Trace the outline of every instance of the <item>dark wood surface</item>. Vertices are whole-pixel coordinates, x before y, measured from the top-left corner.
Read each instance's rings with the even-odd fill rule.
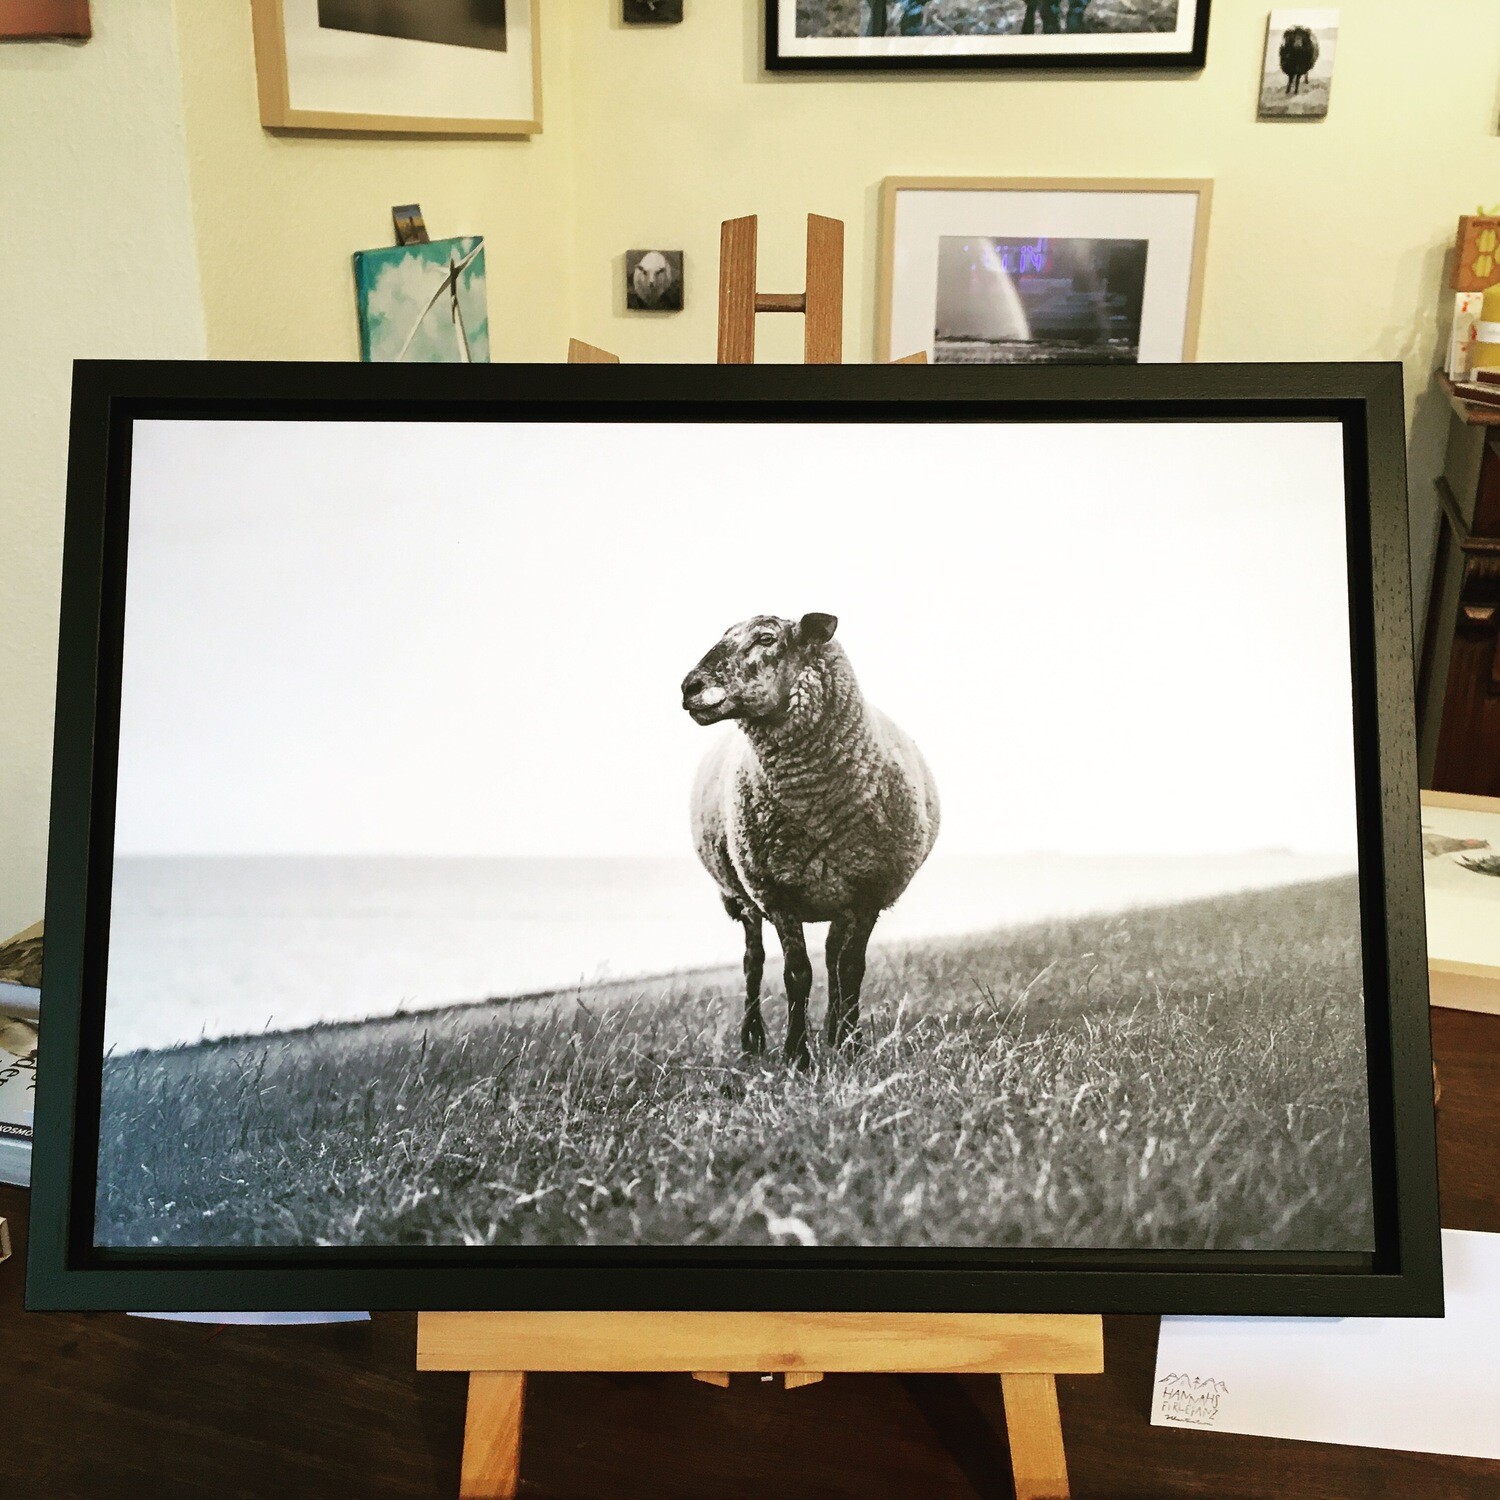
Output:
[[[0,1408],[5,1418],[0,1494],[63,1500],[206,1497],[222,1500],[456,1496],[465,1378],[414,1373],[414,1316],[378,1314],[372,1324],[319,1329],[223,1330],[145,1322],[112,1314],[25,1314],[19,1255],[0,1269]],[[540,1376],[530,1383],[522,1464],[522,1495],[531,1497],[684,1500],[812,1496],[941,1500],[1010,1495],[998,1380],[842,1376],[793,1393],[741,1376],[725,1392],[680,1376]],[[1500,1496],[1500,1464],[1149,1427],[1156,1319],[1106,1318],[1106,1373],[1060,1380],[1064,1427],[1077,1500],[1162,1500],[1206,1495],[1235,1500],[1443,1500]],[[1443,1090],[1438,1126],[1445,1225],[1500,1233],[1500,1018],[1436,1010],[1434,1032]],[[24,1245],[27,1194],[0,1187],[0,1208]]]

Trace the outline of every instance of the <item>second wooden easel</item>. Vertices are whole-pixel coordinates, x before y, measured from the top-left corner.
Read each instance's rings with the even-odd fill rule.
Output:
[[[757,314],[796,313],[804,316],[804,364],[840,364],[843,356],[844,225],[842,221],[810,214],[807,222],[805,290],[792,293],[767,293],[758,291],[758,217],[753,215],[725,221],[721,228],[717,362],[721,364],[754,364]],[[569,363],[619,363],[618,355],[575,338],[571,340],[568,355]],[[927,363],[925,351],[897,359],[894,363]]]
[[[1097,1374],[1103,1371],[1102,1319],[1092,1315],[854,1313],[570,1312],[422,1313],[418,1321],[417,1369],[469,1373],[460,1500],[512,1500],[518,1490],[526,1375],[530,1372],[685,1372],[712,1385],[727,1386],[735,1372],[783,1375],[788,1390],[813,1384],[829,1373],[995,1374],[1001,1378],[1016,1500],[1068,1500],[1069,1490],[1055,1379],[1058,1374]],[[842,362],[844,227],[838,220],[808,216],[806,288],[801,293],[762,293],[757,289],[758,227],[755,216],[726,221],[722,228],[717,362],[726,364],[754,363],[756,315],[797,312],[805,316],[804,357],[806,363],[836,364]],[[575,339],[568,350],[571,363],[619,363],[617,355]],[[897,363],[926,363],[924,352]]]

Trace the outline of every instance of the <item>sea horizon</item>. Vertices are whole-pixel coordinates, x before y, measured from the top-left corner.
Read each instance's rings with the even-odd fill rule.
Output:
[[[116,858],[104,1044],[117,1053],[545,993],[596,983],[740,964],[743,934],[725,913],[712,882],[692,857],[503,858],[306,855],[130,855]],[[990,857],[936,853],[895,907],[881,917],[872,945],[1003,929],[1056,917],[1160,905],[1353,873],[1353,857],[1266,850],[1227,855],[1085,856],[1039,853]]]

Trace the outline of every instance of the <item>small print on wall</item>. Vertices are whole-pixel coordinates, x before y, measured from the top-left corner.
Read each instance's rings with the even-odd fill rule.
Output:
[[[628,309],[640,311],[681,311],[684,303],[683,251],[633,250],[626,253],[626,305]]]
[[[1048,238],[1020,239],[976,235],[942,237],[939,244],[934,363],[1137,363],[1148,244],[1145,239]]]
[[[483,239],[472,236],[358,252],[353,256],[358,302],[362,359],[371,362],[438,362],[489,363],[490,357]]]
[[[1258,110],[1259,119],[1324,119],[1328,113],[1338,27],[1339,10],[1328,8],[1274,10],[1270,12]]]

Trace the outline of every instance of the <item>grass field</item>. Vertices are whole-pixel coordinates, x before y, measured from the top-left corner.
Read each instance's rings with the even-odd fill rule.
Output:
[[[739,974],[725,972],[610,984],[568,994],[112,1058],[106,1062],[98,1221],[101,1244],[853,1244],[1288,1249],[1369,1247],[1371,1231],[1356,891],[1353,878],[872,952],[865,992],[865,1051],[849,1059],[819,1053],[807,1074],[771,1059],[751,1066],[738,1055]],[[765,1011],[776,1041],[786,1012],[774,985]]]

